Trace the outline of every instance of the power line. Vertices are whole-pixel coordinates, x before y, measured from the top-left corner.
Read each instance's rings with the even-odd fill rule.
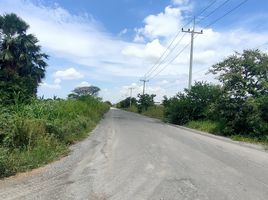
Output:
[[[211,12],[197,22],[197,24],[200,24],[200,22],[204,21],[204,20],[213,14],[218,10],[221,8],[231,0],[227,0],[222,3]]]
[[[189,42],[187,45],[185,45],[183,49],[177,54],[176,55],[171,61],[167,64],[159,71],[152,77],[148,80],[152,80],[154,78],[160,73],[167,67],[181,54],[190,44]]]
[[[206,28],[210,26],[211,26],[219,21],[223,18],[231,13],[240,7],[248,1],[249,0],[245,0],[243,1],[233,8],[231,9],[227,12],[226,13],[219,17],[215,20],[210,23],[206,26],[204,27]]]
[[[245,0],[243,1],[233,8],[231,9],[227,12],[221,16],[219,17],[215,20],[210,23],[206,26],[204,27],[207,28],[210,26],[211,26],[216,23],[222,19],[226,16],[228,15],[240,7],[248,1],[249,0]],[[185,46],[184,47],[172,60],[159,71],[154,76],[150,78],[150,80],[154,78],[159,74],[170,64],[186,49],[191,43],[191,42],[189,43]],[[196,35],[195,38],[199,36],[200,35]]]
[[[164,52],[153,66],[144,74],[144,77],[145,79],[148,74],[148,78],[156,69],[154,69],[155,67],[158,68],[163,62],[178,45],[181,41],[185,35],[185,33],[182,37],[176,44],[166,57],[161,61],[161,60],[165,55],[168,51],[169,49],[175,41],[181,32],[180,30],[179,30],[169,45]],[[210,1],[212,2],[202,10],[201,11],[198,15],[199,16],[201,15],[208,9],[218,1],[216,0],[212,0],[214,1]],[[192,18],[189,22],[184,25],[185,26],[189,25],[193,20]],[[160,64],[157,63],[161,62],[160,63]]]
[[[152,70],[151,71],[147,77],[149,79],[151,78],[149,78],[161,65],[162,64],[166,61],[166,60],[169,55],[171,55],[171,54],[176,48],[184,38],[186,36],[185,32],[176,44],[171,50],[162,61],[158,63],[156,67]]]

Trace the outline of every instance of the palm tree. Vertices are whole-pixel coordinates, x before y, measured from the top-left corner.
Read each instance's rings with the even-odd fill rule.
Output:
[[[38,39],[34,35],[25,33],[29,27],[27,23],[25,22],[15,14],[6,14],[0,17],[0,100],[4,103],[12,103],[19,96],[20,101],[25,101],[25,100],[36,96],[37,90],[38,85],[45,76],[45,70],[48,64],[44,61],[49,57],[47,55],[41,52],[41,48],[38,44]]]

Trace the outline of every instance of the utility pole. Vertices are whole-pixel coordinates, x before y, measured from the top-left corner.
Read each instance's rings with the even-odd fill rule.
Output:
[[[139,81],[143,82],[143,96],[145,93],[145,86],[146,82],[150,82],[148,81],[150,80],[142,79]]]
[[[193,55],[194,39],[194,35],[197,34],[203,34],[203,30],[202,30],[199,32],[195,31],[195,18],[194,16],[193,24],[193,28],[192,30],[188,29],[186,32],[182,27],[182,32],[189,33],[191,33],[191,43],[190,58],[189,76],[188,88],[189,90],[191,89],[192,81],[192,75],[193,59]]]
[[[135,87],[131,87],[129,88],[130,92],[130,106],[131,108],[132,100],[131,102],[132,95],[132,91],[134,88]]]

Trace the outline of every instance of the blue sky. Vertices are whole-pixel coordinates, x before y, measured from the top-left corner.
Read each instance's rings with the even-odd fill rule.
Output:
[[[27,22],[31,27],[29,31],[37,36],[44,51],[50,55],[46,76],[39,88],[39,96],[51,97],[54,95],[65,98],[76,86],[96,85],[101,88],[101,96],[106,100],[117,101],[128,96],[128,87],[135,87],[134,95],[140,93],[142,88],[139,79],[154,65],[176,34],[186,22],[212,2],[213,0],[126,0],[32,0],[1,0],[0,14],[13,12],[17,14]],[[203,28],[208,24],[244,0],[229,0],[224,6],[197,26],[199,30],[204,29],[204,34],[196,38],[195,45],[193,76],[195,81],[205,80],[215,82],[214,77],[204,74],[210,66],[231,54],[236,50],[240,51],[250,48],[254,48],[268,41],[268,0],[250,0],[241,7],[215,24],[211,27]],[[163,95],[171,96],[187,87],[189,56],[189,48],[186,48],[181,55],[150,81],[147,87],[147,92],[157,94],[157,99],[161,100]],[[191,40],[187,34],[167,60],[170,61]],[[205,16],[226,0],[216,0],[214,4],[202,15]],[[260,48],[267,52],[267,44]],[[159,70],[167,64],[163,63],[159,68]]]

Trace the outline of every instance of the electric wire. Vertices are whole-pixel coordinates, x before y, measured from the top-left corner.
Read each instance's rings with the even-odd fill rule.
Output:
[[[217,20],[212,21],[212,22],[205,26],[205,28],[209,28],[208,27],[213,25],[231,13],[240,7],[248,1],[249,0],[245,0],[243,1],[236,6],[231,9],[227,12],[221,16],[217,18],[215,19]],[[152,77],[148,80],[151,80],[157,76],[159,74],[179,56],[191,43],[191,42],[189,43],[185,46],[183,48],[172,60],[159,71]],[[197,35],[195,35],[195,38],[199,36]]]
[[[155,64],[144,74],[144,78],[146,79],[146,75],[148,77],[161,65],[164,61],[174,50],[179,44],[182,40],[186,34],[185,33],[172,49],[162,61],[162,59],[168,51],[170,47],[171,47],[179,35],[180,35],[181,31],[182,30],[179,30],[173,39],[164,52],[159,58]],[[198,15],[199,16],[201,15],[208,9],[218,1],[216,0],[212,0],[211,3],[202,10],[200,12]],[[184,25],[185,26],[189,25],[193,20],[192,18],[189,22]]]

